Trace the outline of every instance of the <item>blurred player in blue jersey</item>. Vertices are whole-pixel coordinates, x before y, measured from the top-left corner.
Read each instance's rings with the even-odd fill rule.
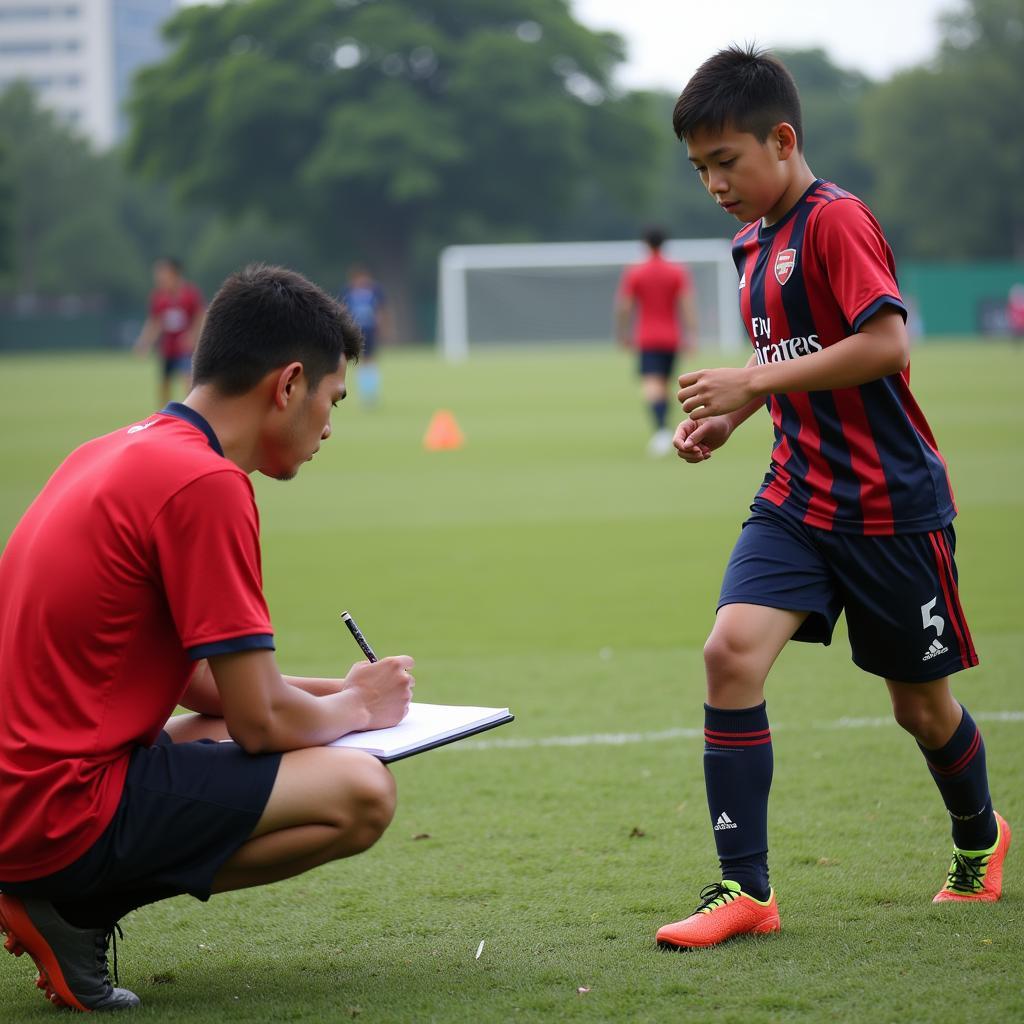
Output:
[[[956,508],[944,461],[909,387],[909,344],[892,253],[878,224],[862,201],[811,172],[803,154],[800,102],[790,73],[768,53],[735,47],[719,52],[700,67],[676,103],[672,124],[704,186],[716,202],[744,225],[734,239],[740,308],[754,351],[745,367],[697,370],[680,376],[678,398],[689,417],[676,430],[674,444],[683,461],[696,465],[710,458],[742,423],[766,406],[775,429],[771,463],[725,570],[716,621],[704,650],[707,683],[704,765],[708,804],[723,879],[706,887],[692,916],[658,930],[658,944],[672,949],[712,946],[737,935],[779,931],[779,910],[768,876],[767,808],[773,768],[772,739],[764,699],[766,675],[790,639],[829,644],[837,618],[845,610],[853,661],[886,682],[896,721],[915,738],[952,820],[953,859],[936,901],[993,901],[1000,898],[1003,860],[1010,844],[1010,828],[991,806],[983,740],[971,716],[951,694],[948,676],[978,662],[959,597],[953,525]]]
[[[383,290],[365,267],[355,265],[350,271],[347,284],[341,293],[340,298],[361,330],[364,338],[363,356],[358,371],[359,395],[363,402],[372,405],[378,401],[380,390],[380,377],[377,356],[378,344],[390,330],[390,316]]]

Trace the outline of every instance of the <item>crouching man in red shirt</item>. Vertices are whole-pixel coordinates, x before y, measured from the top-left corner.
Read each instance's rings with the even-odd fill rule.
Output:
[[[393,776],[372,756],[322,745],[348,732],[397,724],[405,715],[413,690],[412,659],[403,655],[355,665],[343,680],[283,677],[275,659],[273,631],[262,589],[258,515],[249,473],[289,480],[331,435],[331,409],[346,395],[346,365],[360,355],[360,332],[338,303],[301,276],[280,268],[254,265],[228,279],[211,305],[196,353],[193,389],[184,401],[78,448],[58,468],[16,527],[0,559],[0,925],[11,953],[28,952],[40,970],[39,984],[55,1004],[86,1011],[137,1006],[138,996],[110,984],[106,948],[117,921],[132,909],[182,893],[206,900],[211,894],[274,882],[370,848],[389,825],[396,802]],[[196,714],[170,718],[179,703]]]

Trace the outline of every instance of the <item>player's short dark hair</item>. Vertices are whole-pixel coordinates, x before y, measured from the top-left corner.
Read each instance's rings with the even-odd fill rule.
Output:
[[[666,231],[663,227],[652,225],[645,229],[643,235],[643,240],[651,249],[656,251],[661,249],[668,236]]]
[[[350,361],[358,360],[363,342],[361,331],[341,304],[299,273],[277,266],[252,264],[226,279],[209,306],[193,359],[193,383],[209,384],[225,395],[240,395],[252,389],[268,372],[294,361],[302,363],[309,388],[315,389],[326,374],[337,370],[342,354]]]
[[[734,45],[718,52],[701,65],[682,91],[673,110],[673,128],[680,141],[700,130],[718,132],[730,125],[738,131],[751,133],[762,143],[776,124],[787,121],[794,129],[799,150],[803,148],[802,114],[798,91],[792,75],[780,61],[765,50],[752,46],[744,48]]]
[[[173,256],[163,255],[156,260],[156,264],[165,266],[169,268],[179,275],[183,274],[184,268],[181,260]]]

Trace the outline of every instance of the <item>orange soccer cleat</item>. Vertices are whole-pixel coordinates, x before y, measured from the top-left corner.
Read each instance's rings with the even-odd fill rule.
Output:
[[[737,883],[727,880],[704,887],[701,893],[701,904],[693,914],[684,920],[664,926],[658,930],[656,937],[659,948],[680,950],[711,947],[739,935],[772,933],[780,931],[780,921],[775,893],[771,892],[768,901],[760,901],[743,892]]]
[[[1005,820],[997,812],[995,816],[998,829],[996,843],[987,851],[965,851],[955,848],[945,885],[934,898],[932,902],[963,901],[993,902],[1000,899],[1002,886],[1002,865],[1011,843],[1011,829]]]

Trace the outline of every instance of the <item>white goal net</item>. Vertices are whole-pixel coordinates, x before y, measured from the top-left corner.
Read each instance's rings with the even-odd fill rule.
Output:
[[[453,246],[443,249],[439,263],[438,344],[446,359],[464,360],[475,346],[515,343],[556,344],[573,342],[610,344],[614,337],[613,304],[623,269],[646,258],[646,246],[638,242],[590,242]],[[737,307],[737,282],[730,242],[724,239],[668,240],[661,251],[667,260],[686,264],[694,281],[699,320],[698,341],[700,345],[733,349],[741,345],[742,330]]]

